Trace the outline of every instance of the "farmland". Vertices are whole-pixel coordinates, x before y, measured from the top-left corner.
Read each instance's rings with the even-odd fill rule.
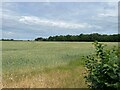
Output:
[[[3,80],[2,78],[3,87],[23,87],[27,88],[29,87],[36,88],[34,87],[41,88],[45,87],[51,88],[49,87],[56,88],[66,88],[64,87],[73,88],[85,88],[88,86],[85,84],[84,75],[85,70],[84,65],[84,61],[83,56],[89,55],[90,54],[94,52],[94,48],[92,44],[92,42],[44,42],[26,41],[3,41],[2,44],[2,74]],[[110,48],[114,46],[114,45],[117,46],[117,42],[107,42],[104,44],[107,44],[109,49]]]

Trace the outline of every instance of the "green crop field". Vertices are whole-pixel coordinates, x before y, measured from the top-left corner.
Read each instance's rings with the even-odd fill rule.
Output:
[[[85,71],[84,64],[84,60],[82,57],[90,54],[94,52],[94,48],[92,44],[92,42],[44,42],[24,41],[4,41],[2,42],[2,79],[3,87],[24,87],[29,88],[27,87],[36,88],[41,88],[45,87],[52,88],[66,88],[64,87],[71,88],[84,88],[88,86],[85,84],[84,75]],[[110,48],[114,46],[115,44],[117,47],[117,42],[108,42],[104,44],[108,44],[108,48]]]

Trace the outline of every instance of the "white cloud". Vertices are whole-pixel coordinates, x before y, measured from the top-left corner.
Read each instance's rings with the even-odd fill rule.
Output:
[[[31,16],[23,16],[18,20],[22,23],[24,23],[30,25],[38,25],[49,26],[62,28],[71,29],[77,29],[82,28],[82,29],[86,28],[90,28],[97,27],[86,23],[73,23],[62,21],[57,21],[46,19],[42,19],[37,17]]]
[[[101,13],[100,12],[99,17],[114,17],[118,16],[117,13]]]
[[[107,4],[109,7],[113,7],[115,9],[119,8],[118,7],[118,2],[107,2]]]
[[[98,18],[101,17],[109,17],[107,18],[112,17],[116,17],[117,19],[118,15],[118,2],[108,2],[101,4],[104,6],[101,8],[99,8],[97,14]],[[97,9],[96,8],[96,10],[97,10]]]
[[[100,17],[118,17],[118,9],[106,9],[104,10],[100,13],[97,15]]]
[[[1,33],[4,35],[2,36],[6,35],[7,36],[11,36],[15,35],[15,33],[10,31],[6,32],[5,31]]]
[[[120,0],[5,0],[2,2],[118,2]]]

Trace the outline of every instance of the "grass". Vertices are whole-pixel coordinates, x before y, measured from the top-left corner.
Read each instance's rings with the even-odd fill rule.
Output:
[[[81,57],[92,53],[94,50],[93,46],[91,42],[46,42],[20,41],[3,41],[2,44],[2,59],[3,81],[3,87],[25,87],[25,88],[29,87],[34,88],[39,87],[51,87],[55,88],[58,87],[78,88],[84,88],[88,86],[85,84],[84,75],[85,70],[83,64],[84,64],[84,60]],[[117,43],[113,43],[109,42],[110,43],[106,43],[110,49],[113,45],[117,45]]]

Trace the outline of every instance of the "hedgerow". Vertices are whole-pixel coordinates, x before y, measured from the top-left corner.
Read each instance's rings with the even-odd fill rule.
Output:
[[[120,90],[120,67],[119,56],[120,52],[119,54],[119,49],[116,47],[109,49],[105,48],[106,46],[106,45],[96,42],[93,43],[95,47],[95,54],[88,55],[85,59],[86,65],[85,63],[86,70],[87,68],[87,73],[85,77],[89,87],[92,89],[99,90],[105,90],[109,89],[118,90],[118,89]]]

